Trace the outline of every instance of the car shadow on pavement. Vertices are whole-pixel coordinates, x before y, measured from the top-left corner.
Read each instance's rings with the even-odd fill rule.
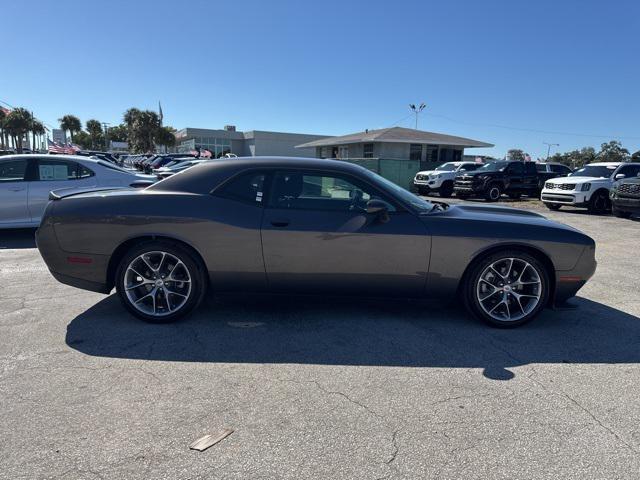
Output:
[[[547,310],[535,321],[516,329],[503,330],[492,328],[473,318],[458,307],[446,307],[428,302],[397,300],[289,297],[218,297],[207,301],[192,317],[173,324],[160,325],[144,323],[125,312],[116,295],[111,295],[72,320],[67,329],[66,342],[70,347],[88,355],[118,358],[188,362],[309,364],[414,367],[482,368],[484,376],[497,380],[508,380],[514,376],[509,367],[537,363],[635,363],[640,361],[640,318],[590,300],[578,298],[573,301],[579,308],[567,310]]]
[[[7,249],[22,249],[35,248],[36,246],[35,236],[36,228],[30,228],[28,229],[12,229],[0,230],[0,250]]]

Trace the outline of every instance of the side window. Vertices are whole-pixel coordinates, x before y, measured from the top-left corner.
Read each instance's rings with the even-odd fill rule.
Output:
[[[620,170],[616,173],[619,174],[624,174],[626,179],[627,178],[632,178],[637,176],[640,170],[640,166],[630,165],[620,168]]]
[[[77,178],[82,179],[91,177],[95,175],[95,173],[87,167],[81,164],[78,164]]]
[[[524,169],[523,168],[523,164],[519,162],[514,162],[516,163],[511,163],[508,168],[508,173],[516,175],[523,174]]]
[[[524,164],[525,173],[529,175],[536,175],[537,173],[536,167],[534,163],[532,162],[528,162]]]
[[[264,184],[266,176],[265,173],[257,172],[249,172],[240,175],[234,178],[215,191],[214,195],[233,200],[256,205],[260,205],[263,200]]]
[[[274,178],[272,191],[270,197],[270,207],[277,208],[311,210],[344,211],[361,211],[365,209],[368,201],[372,199],[377,199],[387,202],[389,211],[396,211],[395,207],[385,199],[380,196],[373,188],[354,179],[337,174],[326,173],[299,172],[278,172]]]
[[[545,164],[539,163],[541,164],[536,164],[536,168],[537,172],[545,173],[547,168],[546,164]],[[557,166],[553,165],[552,164],[551,169],[554,173],[555,172],[554,167],[556,167]]]
[[[0,183],[5,182],[13,182],[24,181],[26,172],[27,162],[26,160],[10,160],[8,161],[0,161]]]
[[[563,174],[567,175],[565,174],[571,173],[571,169],[566,166],[562,165],[551,165],[551,171],[555,173]]]
[[[480,164],[468,164],[463,167],[463,169],[466,171],[473,171],[477,169],[482,165]]]
[[[76,162],[63,160],[51,159],[53,160],[45,159],[38,159],[37,180],[44,181],[57,181],[76,180],[78,177],[78,170],[79,166]]]

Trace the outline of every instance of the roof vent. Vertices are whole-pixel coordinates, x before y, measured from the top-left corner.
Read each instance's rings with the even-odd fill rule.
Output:
[[[234,125],[225,125],[224,128],[225,131],[234,132],[236,131],[236,126]]]

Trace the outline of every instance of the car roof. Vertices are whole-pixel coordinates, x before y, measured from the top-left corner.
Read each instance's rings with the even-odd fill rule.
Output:
[[[590,163],[584,166],[616,166],[621,165],[626,162],[593,162],[595,163]]]
[[[176,175],[151,186],[147,189],[168,191],[177,190],[198,193],[208,192],[221,182],[241,171],[246,170],[264,168],[271,169],[275,168],[288,169],[307,169],[330,170],[348,173],[359,174],[367,170],[358,165],[335,159],[320,159],[314,158],[266,156],[264,157],[242,157],[217,159],[201,163],[181,172],[180,175]]]

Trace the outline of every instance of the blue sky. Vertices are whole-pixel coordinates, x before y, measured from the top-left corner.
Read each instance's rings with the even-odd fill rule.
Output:
[[[470,137],[496,144],[495,148],[476,151],[502,156],[509,147],[522,148],[534,157],[546,155],[545,142],[559,143],[561,152],[618,138],[632,152],[640,149],[640,4],[637,0],[435,1],[202,1],[44,1],[23,2],[4,0],[0,5],[4,39],[0,60],[0,101],[29,108],[48,125],[56,125],[58,117],[70,113],[115,124],[128,107],[156,109],[161,99],[167,125],[218,128],[232,123],[242,130],[256,129],[337,135],[396,125],[414,126],[407,104],[422,101],[428,105],[420,120],[420,129]]]

